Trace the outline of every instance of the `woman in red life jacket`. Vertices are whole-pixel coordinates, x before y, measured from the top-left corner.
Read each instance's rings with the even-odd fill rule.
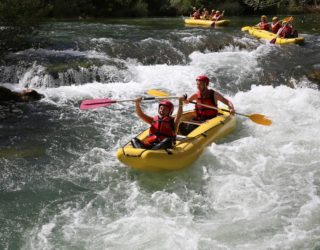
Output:
[[[219,101],[223,103],[228,106],[231,113],[234,113],[234,108],[232,102],[228,100],[219,93],[218,92],[208,88],[209,83],[209,79],[207,76],[201,75],[196,78],[196,80],[198,91],[187,99],[185,102],[190,103],[188,102],[194,101],[198,102],[197,103],[195,107],[196,115],[195,120],[202,121],[203,121],[216,117],[218,113],[216,109],[214,109],[208,108],[197,104],[204,104],[218,108],[217,107],[217,102]]]
[[[261,22],[256,25],[259,29],[264,30],[270,31],[268,30],[270,30],[270,26],[268,22],[267,21],[267,17],[266,15],[262,15],[260,21]]]
[[[174,108],[173,104],[167,100],[162,100],[159,104],[158,111],[158,115],[154,117],[150,117],[143,112],[141,108],[141,104],[142,96],[136,100],[136,111],[138,116],[144,121],[150,125],[149,134],[147,138],[142,141],[136,138],[131,140],[132,145],[136,148],[157,149],[164,149],[171,148],[175,141],[176,133],[176,129],[179,123],[182,114],[182,110],[184,97],[179,97],[179,106],[177,114],[175,118],[171,116],[173,112]]]
[[[278,34],[277,33],[282,26],[282,22],[281,20],[279,21],[277,17],[273,17],[272,19],[271,30],[274,34]]]
[[[213,21],[217,21],[221,20],[224,15],[224,10],[221,14],[219,10],[218,9],[215,13],[215,14],[212,18],[211,20]]]

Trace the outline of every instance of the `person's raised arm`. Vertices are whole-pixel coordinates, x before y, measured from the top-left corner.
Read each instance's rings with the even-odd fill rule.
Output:
[[[187,104],[197,99],[197,94],[196,93],[192,95],[188,98],[184,98],[183,101],[183,102]]]
[[[183,97],[182,95],[179,99],[179,102],[178,111],[175,118],[175,127],[177,128],[179,124],[182,114],[183,110],[183,102],[185,99],[184,95]]]
[[[142,120],[151,125],[153,121],[153,118],[147,115],[142,111],[141,106],[142,97],[140,97],[136,99],[135,104],[136,112],[137,114]]]
[[[224,97],[219,93],[215,91],[215,96],[214,96],[216,101],[219,101],[223,103],[228,106],[231,114],[234,114],[235,110],[234,111],[234,107],[231,101],[230,101]]]

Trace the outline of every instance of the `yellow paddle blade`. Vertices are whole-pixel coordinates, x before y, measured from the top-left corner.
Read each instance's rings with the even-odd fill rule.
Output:
[[[249,26],[245,26],[241,28],[241,31],[247,31],[252,27]]]
[[[151,89],[147,91],[147,94],[151,96],[158,97],[164,97],[169,96],[169,94],[163,91],[154,89]]]
[[[291,16],[289,17],[287,17],[281,20],[284,22],[288,22],[293,20],[293,17]]]
[[[262,125],[269,126],[272,124],[272,121],[263,115],[261,114],[253,114],[249,115],[245,115],[249,118],[254,122]]]

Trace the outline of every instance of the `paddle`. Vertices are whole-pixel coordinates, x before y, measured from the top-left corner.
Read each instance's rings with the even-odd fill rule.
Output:
[[[80,105],[80,109],[83,110],[92,109],[102,107],[106,107],[111,105],[115,103],[132,102],[136,100],[137,99],[118,100],[113,100],[106,98],[102,99],[93,99],[83,100]],[[180,97],[172,96],[166,96],[164,97],[143,97],[143,100],[147,101],[148,100],[175,99],[179,98]]]
[[[235,112],[235,114],[249,118],[249,119],[258,124],[266,126],[270,126],[272,123],[272,121],[263,115],[261,114],[244,114],[237,112]],[[162,97],[170,95],[168,93],[158,90],[148,90],[147,93],[148,94],[152,96],[162,96]],[[189,103],[197,104],[205,107],[223,111],[227,112],[231,112],[229,110],[225,109],[221,109],[211,106],[203,104],[197,103],[192,101]]]
[[[284,26],[280,29],[279,30],[277,33],[276,37],[271,40],[270,42],[271,44],[275,44],[277,39],[282,31],[288,24],[289,20],[290,22],[293,18],[292,15],[291,17],[287,17],[283,19],[282,18],[282,22],[287,22]]]

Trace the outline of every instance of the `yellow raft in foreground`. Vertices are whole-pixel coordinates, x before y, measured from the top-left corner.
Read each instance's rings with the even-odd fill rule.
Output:
[[[123,163],[137,170],[148,170],[152,171],[165,170],[178,170],[190,165],[198,158],[206,146],[217,140],[226,136],[234,130],[236,126],[236,118],[228,112],[221,112],[221,115],[218,116],[201,124],[194,130],[186,136],[180,136],[178,130],[177,142],[173,149],[167,150],[160,149],[158,150],[150,150],[133,148],[130,142],[128,143],[117,151],[117,158]],[[183,113],[181,120],[181,122],[188,121],[195,115],[193,111]],[[136,137],[142,140],[149,134],[149,128]]]
[[[256,37],[265,39],[270,41],[275,38],[276,38],[277,35],[271,32],[264,30],[259,30],[261,29],[254,27],[246,26],[241,29],[242,31],[246,31],[250,34]],[[304,42],[304,38],[302,37],[299,37],[295,38],[277,38],[276,40],[276,44],[292,44],[290,43],[300,44]]]
[[[222,26],[227,26],[229,25],[231,21],[229,20],[220,20],[215,22],[210,20],[196,19],[191,18],[187,18],[184,20],[185,24],[192,25],[197,25],[209,27]]]

